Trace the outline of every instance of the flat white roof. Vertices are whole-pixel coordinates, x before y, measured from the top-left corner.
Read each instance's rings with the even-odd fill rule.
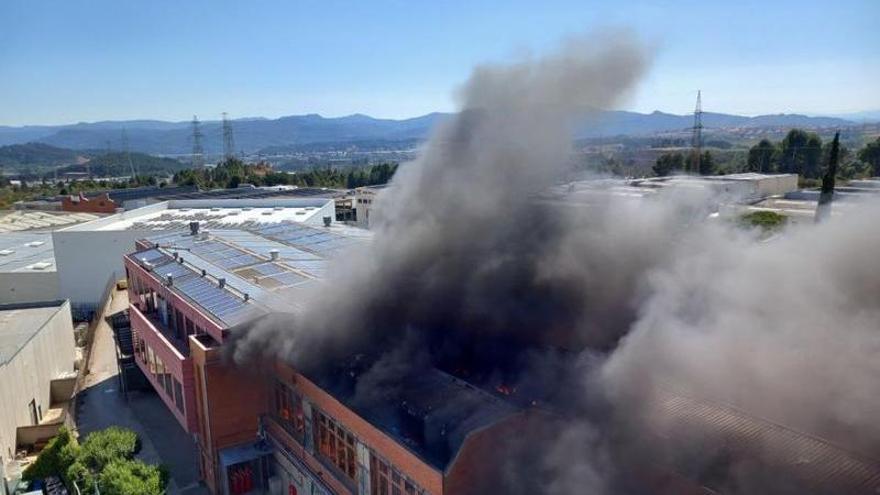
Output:
[[[120,213],[65,229],[67,231],[113,231],[130,230],[151,231],[184,230],[189,228],[189,222],[198,221],[203,229],[234,229],[247,226],[291,222],[306,223],[318,223],[322,220],[315,218],[328,203],[333,206],[335,200],[326,198],[303,198],[289,199],[268,198],[264,199],[219,199],[197,200],[172,200]]]

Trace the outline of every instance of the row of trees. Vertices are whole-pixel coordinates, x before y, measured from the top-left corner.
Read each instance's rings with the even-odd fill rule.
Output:
[[[334,168],[321,168],[293,173],[275,171],[268,163],[246,164],[235,158],[225,161],[212,168],[188,169],[177,172],[174,176],[174,182],[183,185],[196,185],[202,188],[234,188],[244,183],[259,186],[294,185],[305,187],[322,187],[349,188],[388,183],[397,169],[397,164],[385,163],[359,168],[340,169]]]
[[[134,458],[140,448],[139,440],[133,431],[117,427],[113,427],[91,433],[81,445],[66,428],[62,427],[58,434],[47,444],[34,463],[27,467],[22,476],[27,480],[38,480],[53,476],[59,476],[72,494],[77,491],[73,489],[74,483],[84,495],[98,492],[102,495],[163,495],[168,481],[168,473],[163,466],[150,465]]]
[[[747,161],[747,171],[766,173],[795,173],[807,179],[819,179],[830,152],[830,143],[824,144],[818,135],[798,129],[792,129],[778,144],[765,139],[750,148]],[[850,178],[863,175],[880,175],[880,137],[873,141],[853,155],[846,147],[840,146],[839,176]]]
[[[679,152],[667,153],[659,156],[652,168],[655,175],[660,176],[667,176],[674,172],[695,173],[701,175],[711,175],[715,173],[715,165],[714,158],[710,151],[705,151],[698,157],[696,152],[691,152],[686,155]]]

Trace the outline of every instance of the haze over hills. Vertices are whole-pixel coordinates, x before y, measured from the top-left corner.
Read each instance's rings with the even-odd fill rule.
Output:
[[[249,153],[289,149],[323,143],[339,144],[354,143],[390,144],[413,143],[426,138],[434,126],[450,115],[442,113],[433,113],[401,120],[375,118],[360,114],[329,118],[314,114],[281,117],[276,119],[252,118],[233,120],[236,148]],[[153,120],[132,120],[128,121],[107,121],[55,126],[0,127],[0,146],[34,142],[76,150],[121,149],[121,130],[126,129],[131,150],[157,154],[189,154],[192,148],[191,127],[190,122],[169,122]],[[646,135],[687,129],[692,125],[693,115],[675,115],[657,111],[647,114],[624,111],[603,111],[599,119],[600,125],[584,124],[576,130],[576,138],[616,135]],[[753,117],[707,112],[702,115],[705,128],[801,127],[806,128],[857,126],[860,122],[831,117],[813,117],[795,114],[764,115]],[[222,131],[220,121],[206,121],[202,123],[203,145],[206,153],[219,153],[222,148]]]

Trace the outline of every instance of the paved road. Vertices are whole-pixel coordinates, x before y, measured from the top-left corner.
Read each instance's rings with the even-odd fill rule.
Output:
[[[96,330],[90,360],[90,372],[85,381],[84,388],[77,397],[77,427],[82,439],[92,431],[115,425],[131,429],[140,436],[142,449],[138,457],[146,462],[166,464],[170,472],[169,494],[197,495],[209,493],[198,481],[197,454],[191,438],[182,428],[155,392],[129,392],[127,400],[120,392],[112,328],[102,319]],[[112,314],[128,306],[127,291],[115,291],[107,314]]]

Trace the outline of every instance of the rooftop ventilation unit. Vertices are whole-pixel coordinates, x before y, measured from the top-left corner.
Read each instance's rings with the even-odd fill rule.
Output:
[[[199,232],[200,224],[198,221],[194,221],[189,223],[189,226],[191,235],[196,236]]]
[[[33,241],[25,244],[26,246],[31,247],[38,247],[46,243],[43,241]]]
[[[324,216],[323,218],[323,222],[325,227],[330,227],[332,221],[332,217],[328,216]]]
[[[10,249],[3,249],[5,250],[0,250],[0,256],[10,256],[8,255],[14,254],[15,251]]]
[[[142,265],[147,272],[152,271],[153,267],[153,264],[148,261],[144,260],[142,260]]]
[[[167,274],[166,277],[166,285],[168,286],[172,286],[173,284],[173,275],[171,274]]]
[[[244,301],[249,301],[250,298],[248,293],[244,293]]]
[[[226,279],[224,278],[218,278],[218,285],[220,289],[225,288],[226,284]]]
[[[278,249],[271,249],[269,252],[271,260],[276,262],[279,258],[279,254],[280,254]]]
[[[31,269],[36,270],[45,270],[54,265],[50,262],[37,262],[30,266]]]
[[[206,277],[207,276],[207,272],[206,269],[201,269],[201,275],[202,277]]]

